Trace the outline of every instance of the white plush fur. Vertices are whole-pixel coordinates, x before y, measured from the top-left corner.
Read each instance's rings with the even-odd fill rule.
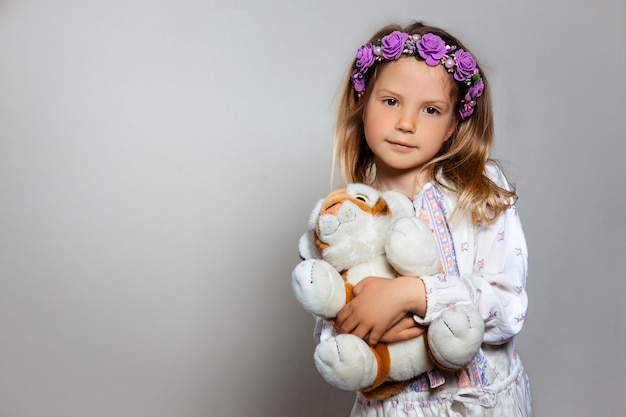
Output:
[[[410,276],[433,275],[440,270],[439,252],[429,227],[415,217],[412,201],[394,191],[381,193],[363,184],[351,184],[346,188],[349,195],[361,194],[367,197],[370,208],[383,196],[391,208],[393,216],[375,216],[362,210],[350,200],[343,202],[336,215],[328,214],[319,215],[322,201],[318,203],[310,218],[309,225],[312,233],[318,227],[320,240],[330,245],[321,255],[321,260],[308,232],[300,240],[300,252],[304,260],[293,270],[292,285],[297,298],[306,310],[319,317],[333,318],[346,303],[345,282],[338,271],[347,270],[346,280],[354,285],[367,276],[394,278],[398,273]],[[336,335],[320,342],[314,354],[315,364],[321,375],[334,386],[348,390],[360,390],[371,386],[377,374],[376,358],[368,345],[359,337],[349,335]],[[472,306],[460,306],[448,309],[430,325],[428,332],[428,347],[439,365],[455,370],[466,364],[474,357],[482,341],[484,325],[478,312]],[[436,366],[431,362],[423,337],[388,344],[391,363],[389,377],[395,380],[407,380]]]
[[[412,276],[418,271],[423,275],[433,275],[439,272],[440,268],[440,263],[439,252],[431,232],[427,225],[415,216],[400,218],[393,224],[387,233],[385,252],[387,259],[395,268],[398,273],[402,275]]]
[[[351,334],[341,334],[333,338],[322,341],[316,348],[314,355],[315,366],[325,380],[338,388],[352,391],[370,386],[374,381],[377,374],[377,362],[372,350],[359,338]]]
[[[458,369],[471,361],[482,344],[484,332],[484,321],[476,309],[469,305],[455,305],[443,311],[441,315],[430,324],[428,332],[429,337],[428,342],[431,353],[440,366],[450,369]]]

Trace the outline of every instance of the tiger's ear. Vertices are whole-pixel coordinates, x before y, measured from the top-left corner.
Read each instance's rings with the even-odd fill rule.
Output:
[[[382,192],[382,197],[386,200],[388,204],[391,209],[393,217],[400,217],[413,216],[415,215],[415,211],[412,200],[402,193],[395,191],[390,190]]]

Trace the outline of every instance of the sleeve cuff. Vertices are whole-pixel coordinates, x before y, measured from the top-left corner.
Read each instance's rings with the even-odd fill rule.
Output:
[[[428,325],[441,314],[442,311],[453,305],[460,304],[472,304],[467,287],[459,277],[441,274],[430,276],[421,276],[426,289],[426,310],[424,318],[414,313],[413,317],[415,322],[421,325]]]

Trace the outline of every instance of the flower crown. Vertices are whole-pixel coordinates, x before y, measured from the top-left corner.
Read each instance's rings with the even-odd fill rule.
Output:
[[[459,107],[459,112],[463,120],[474,112],[476,101],[482,94],[484,90],[484,83],[479,71],[475,60],[470,53],[454,46],[447,45],[440,36],[429,33],[422,35],[411,35],[399,31],[395,31],[374,42],[361,46],[357,52],[355,67],[351,76],[351,81],[359,98],[364,94],[366,83],[365,73],[377,62],[398,60],[402,55],[412,56],[430,66],[443,65],[449,73],[453,73],[453,77],[459,86],[464,89],[464,94]]]

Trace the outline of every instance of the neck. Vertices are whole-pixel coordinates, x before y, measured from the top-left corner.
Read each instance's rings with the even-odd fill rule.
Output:
[[[391,190],[400,192],[412,199],[430,179],[428,173],[423,171],[417,172],[413,171],[405,172],[393,172],[395,173],[377,171],[373,186],[380,191],[384,191]]]

